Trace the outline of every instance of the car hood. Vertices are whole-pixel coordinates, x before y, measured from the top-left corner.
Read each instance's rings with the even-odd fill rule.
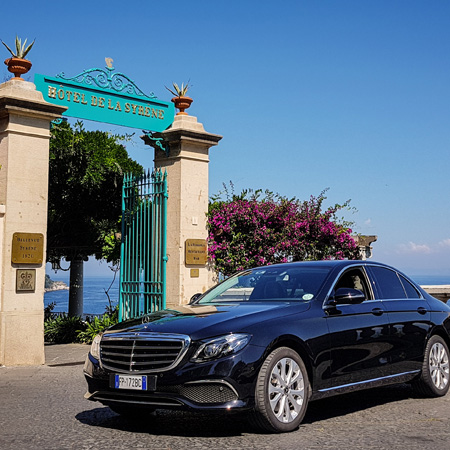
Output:
[[[129,332],[135,332],[172,333],[189,335],[194,340],[236,332],[245,332],[254,324],[305,311],[309,309],[311,303],[291,302],[266,302],[268,303],[195,305],[178,306],[153,313],[134,319],[122,322],[109,329],[106,333]]]

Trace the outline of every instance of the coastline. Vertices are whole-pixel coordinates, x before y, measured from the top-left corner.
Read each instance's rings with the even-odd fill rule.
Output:
[[[45,277],[45,283],[44,292],[58,291],[61,290],[69,290],[69,286],[64,282],[59,280],[56,281],[52,280],[48,274],[46,274]]]
[[[53,285],[49,287],[46,287],[44,290],[45,293],[54,291],[65,290],[69,290],[69,286],[68,286],[63,282],[58,281],[53,283]]]

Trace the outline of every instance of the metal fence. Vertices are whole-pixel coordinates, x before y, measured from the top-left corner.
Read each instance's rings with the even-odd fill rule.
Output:
[[[166,237],[167,229],[166,225],[167,217],[167,174],[159,169],[136,176],[127,174],[124,178],[122,201],[122,233],[121,258],[119,308],[119,321],[137,317],[149,312],[164,309],[166,301]]]

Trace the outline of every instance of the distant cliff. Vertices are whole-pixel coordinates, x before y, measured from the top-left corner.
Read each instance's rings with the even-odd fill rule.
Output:
[[[54,281],[48,276],[50,275],[45,275],[45,292],[53,291],[58,290],[67,290],[70,288],[64,282],[60,281]]]

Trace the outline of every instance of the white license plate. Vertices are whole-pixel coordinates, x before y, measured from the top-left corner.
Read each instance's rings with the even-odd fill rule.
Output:
[[[147,376],[142,376],[122,375],[116,374],[114,380],[114,387],[117,389],[145,390],[147,390]]]

